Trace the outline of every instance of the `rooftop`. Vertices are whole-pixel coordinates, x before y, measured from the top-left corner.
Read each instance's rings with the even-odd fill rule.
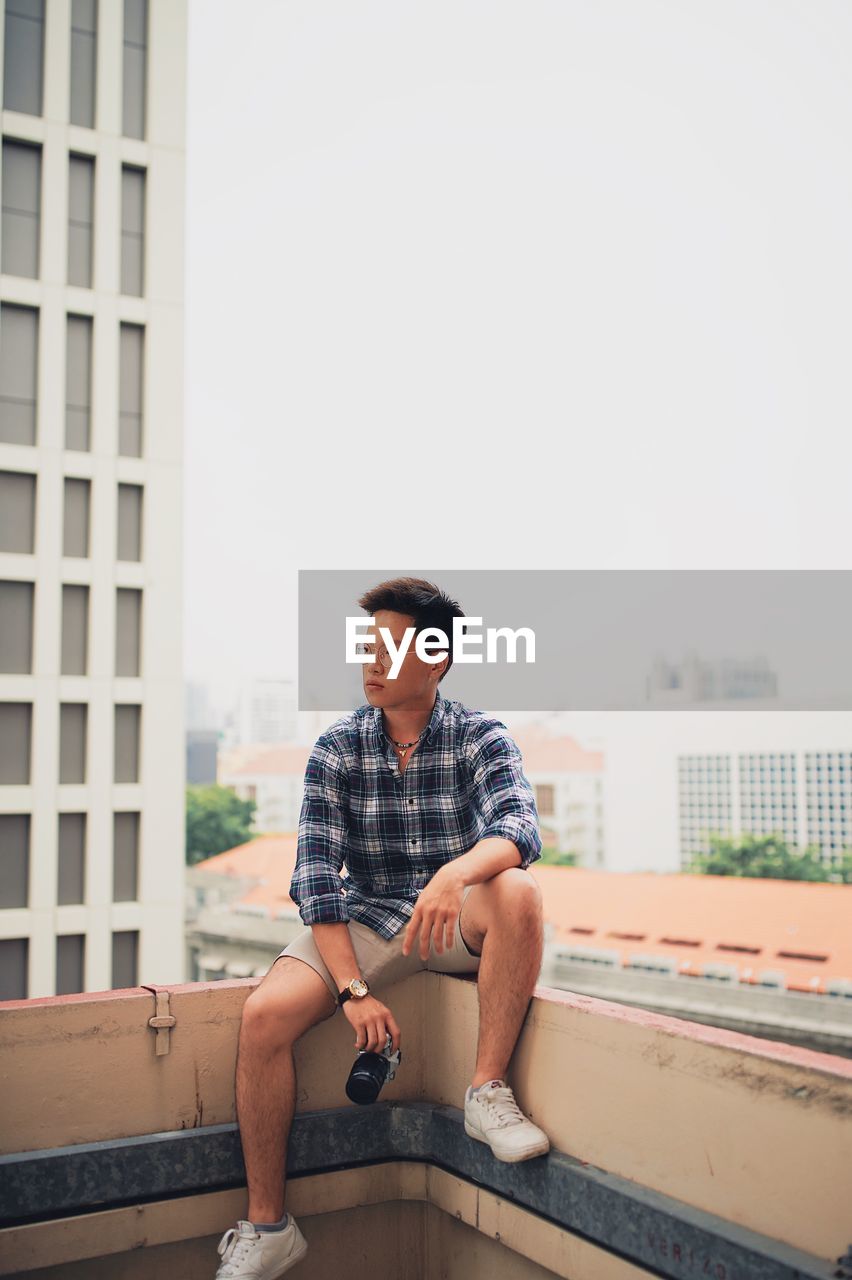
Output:
[[[821,994],[831,979],[852,979],[852,931],[844,927],[852,911],[852,886],[676,873],[616,873],[591,869],[548,866],[538,862],[530,870],[543,891],[545,920],[552,928],[551,939],[613,950],[626,965],[637,952],[673,957],[682,975],[699,975],[708,964],[734,965],[739,982],[757,982],[763,970],[782,971],[788,989]],[[259,881],[239,899],[247,904],[266,907],[270,915],[293,904],[288,894],[296,857],[296,834],[266,835],[194,865],[203,872]]]
[[[537,865],[532,870],[543,890],[545,919],[553,923],[554,937],[617,950],[623,962],[639,951],[676,958],[681,973],[697,974],[708,964],[723,962],[734,966],[740,982],[757,981],[760,969],[783,970],[787,988],[812,993],[825,991],[827,979],[852,979],[852,931],[847,927],[852,911],[852,889],[850,885],[679,873],[615,873],[582,868],[563,868]]]
[[[577,1279],[716,1276],[717,1280],[781,1280],[838,1275],[852,1237],[849,1172],[852,1167],[852,1062],[546,987],[537,987],[509,1071],[520,1105],[552,1137],[550,1155],[511,1167],[463,1135],[459,1106],[475,1060],[477,987],[471,978],[419,973],[385,993],[403,1032],[403,1066],[372,1108],[351,1105],[343,1088],[353,1056],[349,1024],[337,1015],[310,1031],[297,1045],[298,1104],[288,1155],[288,1206],[311,1245],[312,1275],[386,1275],[398,1280],[567,1276]],[[210,1280],[219,1236],[247,1211],[234,1101],[234,1067],[242,1006],[257,978],[37,999],[0,1005],[0,1076],[6,1105],[0,1185],[0,1273],[59,1279],[167,1275]]]

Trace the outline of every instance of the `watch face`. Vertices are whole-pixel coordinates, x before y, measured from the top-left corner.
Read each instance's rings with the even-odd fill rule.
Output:
[[[354,979],[350,985],[350,989],[353,995],[357,997],[362,997],[368,994],[368,986],[362,979]]]

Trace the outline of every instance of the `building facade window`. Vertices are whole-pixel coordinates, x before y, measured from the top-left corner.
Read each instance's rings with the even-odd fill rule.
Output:
[[[66,398],[65,421],[65,449],[89,452],[91,447],[91,398],[92,376],[93,320],[91,316],[68,315],[66,325]]]
[[[24,472],[0,471],[0,552],[9,552],[15,554],[33,554],[35,546],[35,528],[36,474]]]
[[[80,993],[84,990],[85,936],[81,934],[57,935],[56,940],[56,963],[55,994],[60,995]]]
[[[69,284],[90,289],[93,283],[95,171],[95,157],[72,153],[69,157],[68,241],[67,275]]]
[[[3,105],[5,109],[37,116],[42,114],[44,63],[44,0],[6,0],[4,32],[4,90]]]
[[[38,279],[39,271],[41,168],[41,149],[38,145],[6,138],[2,145],[2,239],[0,243],[0,268],[5,274]]]
[[[29,785],[31,772],[32,714],[32,702],[0,701],[0,785]]]
[[[138,901],[139,843],[139,820],[140,816],[138,812],[115,812],[113,818],[113,902]]]
[[[145,197],[146,175],[145,170],[134,166],[122,165],[121,219],[121,293],[127,295],[142,296],[144,292],[145,252]]]
[[[119,456],[141,457],[143,453],[143,423],[144,401],[143,391],[144,373],[144,328],[138,325],[122,323],[120,328],[119,391]]]
[[[119,561],[139,562],[142,557],[143,485],[119,483],[118,488],[117,517],[117,541],[116,556]]]
[[[63,555],[67,557],[89,558],[90,531],[91,482],[88,478],[65,477],[64,482],[63,547]]]
[[[119,587],[116,591],[116,633],[115,672],[116,676],[138,677],[141,673],[141,631],[142,591],[137,588],[125,588]]]
[[[69,119],[72,124],[94,129],[96,109],[97,26],[98,10],[97,0],[72,0],[71,18]]]
[[[29,940],[25,938],[0,939],[0,1000],[20,1000],[28,998],[28,968]]]
[[[123,96],[122,131],[124,136],[141,139],[145,138],[145,127],[147,86],[148,0],[124,0],[123,71]]]
[[[59,780],[60,784],[85,784],[87,777],[87,720],[88,706],[84,703],[62,703],[60,707],[60,743]]]
[[[112,934],[112,989],[121,989],[138,986],[138,952],[139,936],[138,931],[119,931]]]
[[[540,784],[535,786],[536,806],[540,816],[553,816],[555,812],[555,787],[551,784]]]
[[[88,671],[88,640],[89,586],[85,584],[62,584],[61,672],[64,675],[86,675]]]
[[[87,815],[83,812],[65,812],[59,814],[58,839],[57,905],[83,904],[85,900],[86,884],[86,849]]]
[[[114,783],[137,783],[139,779],[139,758],[140,736],[141,706],[137,704],[117,704],[115,708],[114,725]]]
[[[34,592],[35,584],[29,581],[15,580],[0,580],[0,617],[2,621],[0,628],[0,674],[32,674]]]
[[[29,813],[8,813],[0,815],[0,849],[2,853],[0,860],[0,909],[28,908],[29,904],[30,820]]]
[[[39,315],[37,309],[4,303],[0,308],[0,441],[13,444],[35,445],[37,433],[37,392]]]

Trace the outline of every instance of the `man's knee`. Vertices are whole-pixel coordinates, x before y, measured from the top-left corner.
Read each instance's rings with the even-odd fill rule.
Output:
[[[496,891],[500,896],[534,915],[540,914],[542,906],[542,892],[536,880],[527,870],[520,867],[510,867],[497,874],[492,881]]]
[[[241,1022],[241,1034],[271,1045],[291,1045],[315,1025],[331,1016],[337,1007],[325,982],[315,971],[298,959],[285,957],[278,960],[261,983],[253,990],[244,1003]]]

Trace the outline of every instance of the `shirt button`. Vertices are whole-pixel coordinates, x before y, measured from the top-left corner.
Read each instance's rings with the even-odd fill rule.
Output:
[[[411,841],[412,845],[416,845],[417,843],[417,839],[415,838],[414,837]]]
[[[409,798],[408,803],[409,805],[413,805],[414,804],[414,800],[413,798]]]

